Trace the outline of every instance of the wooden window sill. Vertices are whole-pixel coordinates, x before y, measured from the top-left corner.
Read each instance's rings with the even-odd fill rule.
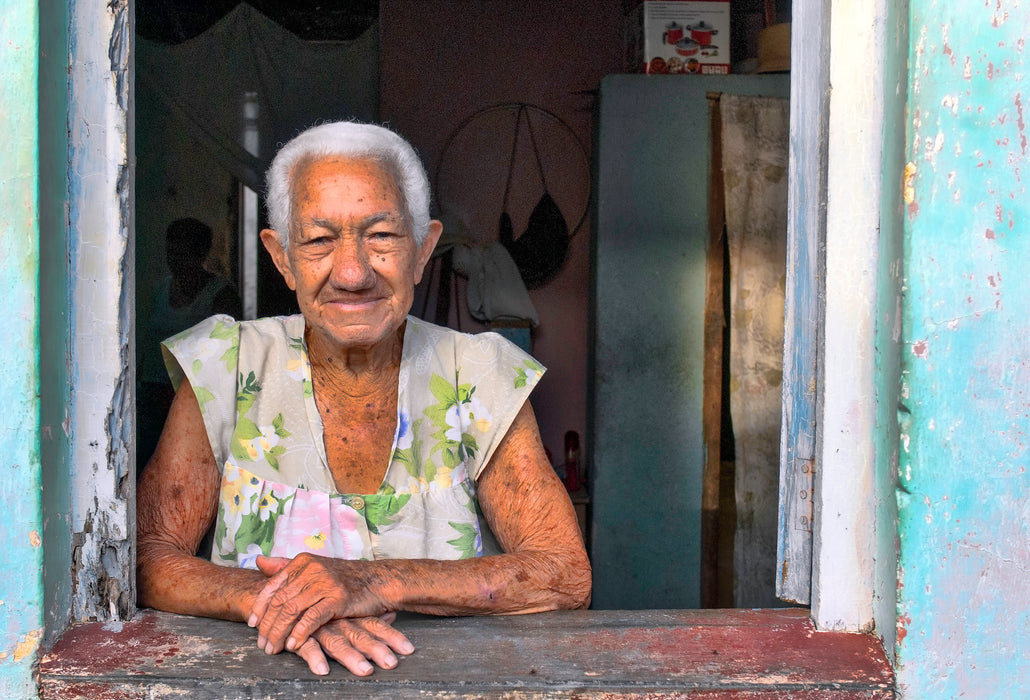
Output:
[[[355,678],[334,662],[329,677],[311,676],[302,660],[290,653],[270,657],[256,648],[253,631],[242,624],[144,610],[128,623],[92,623],[72,626],[39,665],[41,698],[199,698],[329,698],[484,697],[667,698],[689,696],[712,698],[894,698],[893,674],[878,639],[872,635],[815,631],[806,610],[760,610],[571,611],[507,617],[445,618],[406,616],[396,623],[417,648],[390,672],[378,669],[368,678]]]

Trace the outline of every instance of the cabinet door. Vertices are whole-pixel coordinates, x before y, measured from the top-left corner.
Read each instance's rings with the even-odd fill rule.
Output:
[[[689,608],[700,604],[701,481],[705,455],[702,430],[703,358],[709,157],[708,92],[786,95],[787,76],[665,76],[621,75],[605,77],[601,87],[596,141],[596,219],[593,267],[592,390],[590,405],[591,503],[591,553],[594,575],[593,607],[600,609]]]

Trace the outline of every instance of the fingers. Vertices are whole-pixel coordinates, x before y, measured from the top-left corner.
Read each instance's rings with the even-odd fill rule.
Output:
[[[259,621],[264,615],[273,596],[286,579],[286,574],[281,573],[291,561],[287,558],[258,556],[255,561],[258,568],[262,573],[270,578],[254,601],[248,623],[252,627],[256,627]]]
[[[290,558],[280,557],[267,557],[260,554],[255,560],[258,569],[265,575],[269,577],[273,576],[283,569],[290,562]]]
[[[329,674],[329,666],[325,655],[319,643],[313,639],[310,638],[295,652],[306,661],[312,673],[322,676]]]
[[[406,655],[413,652],[414,648],[404,635],[377,617],[336,620],[318,629],[313,636],[326,654],[335,659],[356,675],[363,676],[372,673],[373,667],[370,661],[384,669],[391,669],[396,667],[398,663],[397,653]]]
[[[409,655],[414,652],[414,647],[404,634],[391,625],[396,618],[396,612],[391,612],[379,617],[362,618],[353,622],[362,626],[365,631],[386,645],[395,652],[404,655]]]
[[[258,646],[270,654],[278,653],[285,649],[293,651],[299,649],[316,629],[336,616],[336,600],[334,582],[310,562],[300,558],[292,560],[262,558],[257,566],[271,575],[254,601],[248,622],[250,626],[258,628]]]

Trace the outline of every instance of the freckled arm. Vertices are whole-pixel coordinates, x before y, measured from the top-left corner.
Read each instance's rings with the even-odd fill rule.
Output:
[[[184,379],[173,402],[156,451],[143,473],[137,491],[137,579],[139,602],[144,605],[167,611],[233,620],[245,620],[255,596],[266,580],[260,572],[218,566],[194,556],[202,540],[215,519],[220,476],[209,442],[197,399],[188,381]]]

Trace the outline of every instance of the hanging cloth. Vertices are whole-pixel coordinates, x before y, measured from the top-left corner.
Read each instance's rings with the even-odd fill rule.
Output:
[[[524,104],[517,111],[514,137],[499,226],[499,240],[509,251],[527,288],[534,289],[550,281],[563,265],[568,254],[569,240],[569,227],[560,209],[548,191],[546,177],[532,125],[532,121]],[[531,213],[525,230],[516,240],[511,218],[508,212],[509,200],[523,114],[524,113],[537,168],[545,191]]]

